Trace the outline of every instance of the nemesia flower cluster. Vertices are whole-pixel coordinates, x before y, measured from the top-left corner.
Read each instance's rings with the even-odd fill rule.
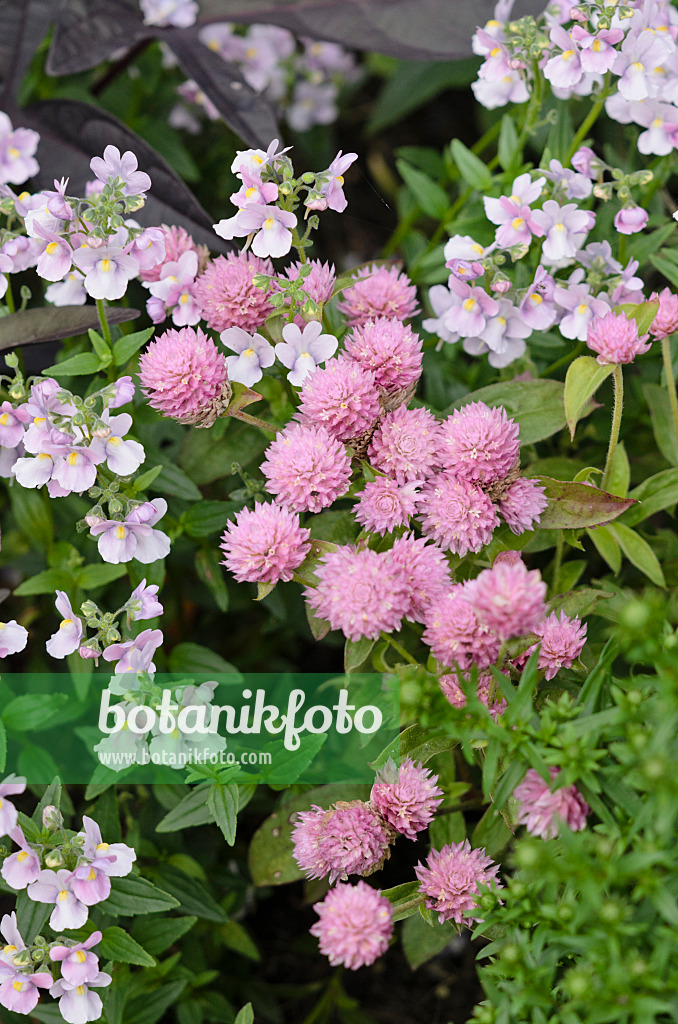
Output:
[[[89,908],[105,901],[111,892],[111,879],[129,876],[136,859],[136,850],[122,842],[110,843],[103,841],[100,827],[91,817],[83,816],[83,829],[76,833],[64,829],[63,817],[54,805],[45,806],[33,840],[27,838],[19,824],[16,808],[8,797],[19,795],[26,790],[26,778],[10,776],[0,783],[0,837],[7,836],[16,850],[10,853],[0,847],[1,873],[6,885],[12,890],[25,893],[28,899],[52,907],[48,925],[57,937],[48,938],[39,933],[27,944],[19,930],[16,911],[5,915],[0,922],[0,932],[6,943],[0,952],[0,1006],[24,1016],[32,1013],[45,991],[56,1000],[61,1017],[69,1024],[85,1024],[99,1019],[104,1008],[97,989],[111,985],[111,975],[99,969],[99,957],[94,950],[101,941],[103,932],[95,930],[83,941],[65,937],[59,933],[80,928],[88,922]]]

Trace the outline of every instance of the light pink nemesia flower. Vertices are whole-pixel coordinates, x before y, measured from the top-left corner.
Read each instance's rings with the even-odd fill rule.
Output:
[[[297,415],[302,424],[324,426],[338,441],[346,441],[360,437],[374,426],[380,414],[379,396],[374,375],[370,370],[364,368],[352,360],[343,357],[334,360],[324,368],[316,370],[307,380],[303,388]]]
[[[162,231],[165,255],[161,262],[148,267],[141,264],[140,277],[142,281],[151,282],[159,280],[162,267],[166,262],[177,262],[182,254],[187,251],[195,251],[198,257],[198,274],[202,274],[209,258],[209,251],[206,246],[198,245],[182,226],[170,226],[163,224],[158,230]]]
[[[657,339],[668,337],[678,331],[678,295],[671,292],[670,288],[666,287],[660,293],[654,292],[650,295],[650,301],[658,300],[659,304],[657,313],[650,328],[650,334]],[[1,443],[11,446],[7,440]]]
[[[469,923],[470,912],[477,906],[476,895],[480,884],[487,885],[493,882],[500,887],[497,877],[498,868],[482,848],[472,850],[468,839],[462,842],[443,845],[440,851],[432,850],[425,865],[419,864],[414,870],[421,884],[419,890],[426,898],[426,907],[438,913],[440,923],[451,920],[458,924]]]
[[[208,326],[220,332],[232,327],[239,327],[251,333],[264,322],[273,309],[269,293],[253,284],[253,277],[257,274],[272,276],[275,270],[269,260],[262,260],[248,251],[219,256],[208,264],[205,270],[194,283],[193,292]]]
[[[480,551],[490,541],[499,521],[495,507],[489,497],[479,486],[464,479],[459,479],[451,473],[440,473],[426,481],[418,501],[418,514],[424,534],[431,537],[446,550],[462,556]]]
[[[291,580],[295,569],[303,562],[311,547],[309,530],[300,526],[299,514],[277,504],[256,502],[254,510],[246,508],[237,513],[235,522],[230,522],[221,539],[221,547],[225,557],[223,562],[238,581],[274,583]]]
[[[416,299],[416,286],[412,284],[408,276],[396,266],[389,267],[374,264],[357,269],[355,276],[356,283],[343,291],[338,307],[351,327],[360,326],[379,317],[397,318],[401,322],[414,316],[419,309]]]
[[[393,531],[396,527],[409,525],[409,518],[416,513],[420,481],[414,481],[400,485],[389,477],[379,476],[373,481],[368,481],[360,495],[354,511],[356,520],[371,532],[382,534]]]
[[[17,926],[16,912],[9,915],[5,915],[0,922],[0,932],[7,943],[0,955],[0,1004],[10,1010],[24,1015],[32,1012],[39,1000],[39,988],[49,988],[53,981],[50,972],[26,973],[13,963],[13,954],[26,950],[26,946]]]
[[[306,511],[317,512],[331,505],[336,498],[346,493],[351,476],[351,465],[344,446],[322,426],[309,426],[293,423],[280,432],[265,452],[266,458],[261,467],[261,471],[266,478],[268,491],[277,497],[278,501],[293,511]]]
[[[134,257],[128,254],[120,246],[104,246],[96,248],[84,246],[73,252],[72,259],[74,264],[86,273],[83,284],[88,294],[95,299],[115,300],[120,298],[125,294],[128,282],[139,275],[139,263]]]
[[[328,208],[336,212],[343,212],[348,204],[343,191],[344,179],[343,175],[346,171],[359,156],[354,153],[342,154],[341,149],[332,161],[328,169],[323,173],[328,176],[328,180],[320,185],[318,190],[323,195],[323,200],[306,202],[307,206],[312,209],[324,209]]]
[[[153,502],[146,502],[129,513],[126,520],[104,520],[95,516],[85,517],[92,535],[98,538],[98,546],[99,552],[104,561],[114,564],[129,561],[133,558],[147,565],[168,555],[170,547],[170,538],[160,531],[152,528],[167,512],[167,501],[162,498],[155,498]]]
[[[594,318],[588,327],[586,342],[589,348],[597,354],[597,362],[601,365],[613,364],[617,365],[632,362],[636,356],[650,350],[650,344],[644,344],[649,336],[647,333],[639,337],[637,321],[621,313],[608,312],[604,316]]]
[[[623,206],[617,213],[614,219],[614,227],[620,233],[626,235],[631,235],[643,230],[647,223],[649,218],[648,212],[640,206]]]
[[[94,931],[84,942],[66,945],[55,945],[50,947],[49,955],[51,960],[61,964],[62,977],[69,983],[76,986],[92,982],[99,972],[99,961],[97,956],[89,950],[101,941],[102,935],[101,931]]]
[[[548,505],[548,501],[543,487],[538,480],[519,477],[505,491],[499,501],[500,514],[515,535],[519,535],[528,530],[532,530],[539,523],[541,515]]]
[[[407,583],[410,602],[404,616],[413,621],[423,622],[429,604],[440,597],[449,590],[451,585],[449,567],[446,557],[440,548],[427,542],[426,538],[415,538],[411,533],[395,539],[392,549],[387,553],[395,564],[402,570]]]
[[[340,884],[331,889],[323,901],[315,904],[314,908],[320,919],[309,931],[319,939],[320,951],[327,956],[332,966],[343,965],[352,971],[370,965],[387,950],[393,930],[393,907],[387,898],[364,882],[360,880],[355,886]]]
[[[258,257],[282,257],[290,251],[292,244],[292,229],[296,227],[297,221],[296,215],[288,211],[282,210],[276,206],[253,204],[240,209],[234,217],[222,220],[213,226],[216,234],[225,239],[230,240],[235,236],[254,235],[251,246],[252,252]]]
[[[501,641],[525,635],[533,631],[545,617],[546,586],[538,570],[529,571],[521,560],[513,564],[503,561],[489,569],[483,570],[476,578],[465,584],[464,597],[471,604],[480,623],[495,632]]]
[[[90,162],[90,167],[97,178],[105,184],[111,179],[118,177],[124,184],[123,192],[124,196],[133,196],[142,195],[151,188],[151,180],[147,173],[138,170],[138,162],[136,156],[130,151],[126,151],[121,155],[119,150],[113,144],[105,147],[103,158],[95,156]]]
[[[14,889],[21,890],[31,883],[37,880],[41,870],[40,859],[33,849],[27,843],[22,829],[18,825],[8,831],[10,838],[20,847],[19,851],[4,859],[0,872],[5,881]]]
[[[500,690],[495,686],[495,699],[490,707],[489,702],[491,690],[494,683],[494,678],[490,672],[478,672],[476,696],[488,709],[495,722],[506,709],[508,705]],[[439,677],[439,685],[443,693],[451,705],[458,708],[464,708],[467,703],[467,697],[460,682],[460,676],[456,673],[449,673]]]
[[[533,631],[542,640],[537,667],[545,671],[545,679],[551,680],[561,668],[569,668],[580,655],[586,640],[587,627],[578,617],[570,618],[562,611],[558,614],[552,611]]]
[[[0,112],[0,183],[21,184],[38,173],[40,167],[34,157],[40,138],[39,134],[33,130],[21,127],[14,129],[7,113]]]
[[[68,597],[64,591],[57,590],[55,603],[57,610],[63,617],[59,628],[46,643],[46,649],[48,654],[55,658],[63,658],[77,650],[80,646],[84,631],[83,623],[74,613]]]
[[[360,326],[356,325],[345,341],[346,355],[374,373],[377,385],[390,391],[408,388],[418,380],[422,371],[422,343],[418,335],[396,318],[378,317]]]
[[[428,826],[433,819],[435,811],[442,801],[443,790],[437,786],[438,776],[433,774],[420,763],[415,765],[414,761],[408,756],[399,767],[391,759],[377,774],[370,796],[370,803],[381,816],[398,832],[415,841],[417,834]]]
[[[381,420],[373,436],[368,449],[368,458],[373,466],[402,484],[413,480],[429,477],[439,466],[438,457],[440,434],[440,425],[431,412],[424,408],[409,409],[402,405],[393,411],[386,414]]]
[[[273,365],[275,361],[275,350],[268,340],[258,333],[252,335],[235,325],[220,333],[220,339],[226,348],[237,354],[226,356],[226,363],[229,379],[243,384],[247,387],[251,387],[263,378],[263,370]]]
[[[16,620],[11,620],[6,622],[0,622],[0,658],[4,658],[11,654],[17,653],[23,650],[26,646],[28,639],[28,632],[25,627],[18,624]],[[0,789],[0,797],[3,795]]]
[[[111,984],[113,978],[105,972],[99,972],[94,979],[85,984],[75,985],[62,978],[53,984],[50,989],[50,995],[59,1001],[59,1012],[67,1024],[84,1024],[98,1020],[101,1016],[103,1009],[102,1001],[98,994],[90,991],[90,987],[105,987]]]
[[[317,588],[308,587],[303,593],[316,615],[329,621],[332,629],[341,629],[348,639],[356,641],[363,637],[377,640],[381,631],[390,632],[399,630],[403,616],[411,605],[405,574],[388,556],[367,549],[357,550],[347,545],[326,554],[315,571],[318,578]]]
[[[130,430],[132,426],[132,416],[127,413],[112,415],[109,409],[105,409],[100,421],[95,430],[90,449],[101,454],[106,460],[109,469],[114,473],[120,476],[130,476],[135,473],[145,459],[145,452],[143,446],[138,442],[130,439],[124,440],[125,436]]]
[[[586,817],[590,809],[574,785],[562,787],[552,791],[550,786],[535,769],[529,769],[524,779],[515,789],[513,795],[520,804],[517,821],[526,825],[528,833],[548,839],[557,837],[561,822],[565,822],[572,831],[582,831],[586,826]],[[560,770],[555,767],[549,767],[551,782],[558,776]]]
[[[439,454],[442,464],[450,469],[457,478],[484,485],[491,484],[504,478],[519,460],[519,425],[508,416],[505,409],[501,406],[493,408],[480,401],[470,403],[457,410],[442,423],[439,438]]]
[[[344,880],[351,874],[368,875],[379,869],[389,854],[394,835],[380,815],[372,806],[361,801],[340,802],[326,811],[316,806],[309,811],[300,813],[292,834],[295,858],[309,878],[318,878],[329,874],[329,880],[332,884],[339,878]]]
[[[125,606],[129,620],[136,621],[151,619],[163,614],[163,607],[157,598],[159,585],[146,585],[145,577],[133,591]]]
[[[42,903],[55,905],[50,917],[50,926],[58,933],[65,929],[73,929],[82,927],[88,919],[88,906],[77,898],[73,890],[73,874],[64,868],[57,872],[43,868],[37,880],[28,886],[27,893],[30,899]]]
[[[84,831],[78,833],[78,838],[83,840],[82,848],[84,856],[89,860],[100,858],[108,858],[104,869],[110,877],[124,877],[132,871],[133,864],[136,859],[136,853],[134,849],[126,844],[121,842],[110,844],[103,842],[99,824],[87,816],[83,816]]]
[[[185,423],[200,426],[210,426],[227,405],[231,395],[225,358],[213,341],[199,328],[185,327],[178,331],[170,329],[154,339],[140,359],[139,376],[150,405],[164,415]]]
[[[194,326],[199,322],[201,314],[200,306],[194,294],[194,286],[198,268],[198,254],[192,250],[188,250],[181,254],[176,262],[164,262],[158,280],[146,284],[153,298],[148,300],[147,309],[155,323],[160,323],[165,319],[167,312],[171,312],[172,320],[176,326]],[[157,299],[162,303],[162,307],[158,304]]]
[[[163,642],[163,635],[161,630],[146,629],[133,639],[109,645],[103,652],[104,660],[110,662],[117,661],[115,673],[156,671],[152,661],[155,652]]]
[[[323,333],[321,322],[312,321],[299,326],[296,322],[286,324],[282,329],[283,342],[276,343],[275,354],[282,364],[289,369],[288,380],[296,387],[302,387],[304,381],[316,368],[320,364],[333,356],[338,346],[338,339],[333,335]]]
[[[0,784],[0,836],[7,834],[17,826],[17,812],[12,802],[7,799],[7,797],[22,794],[26,788],[26,778],[12,773],[5,778]]]
[[[426,612],[423,641],[430,646],[433,655],[440,664],[446,666],[458,665],[460,669],[468,669],[474,664],[481,668],[486,668],[496,660],[500,649],[500,641],[478,618],[472,605],[465,598],[464,585],[455,585],[440,597],[432,600]]]

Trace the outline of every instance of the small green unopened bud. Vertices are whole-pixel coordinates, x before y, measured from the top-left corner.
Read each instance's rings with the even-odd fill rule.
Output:
[[[301,182],[308,185],[313,184],[316,175],[312,172],[306,172],[302,174],[300,180]]]
[[[58,869],[64,867],[65,863],[63,855],[60,849],[56,849],[47,853],[44,860],[46,866],[51,869]]]
[[[13,368],[18,368],[18,357],[15,352],[11,352],[6,354],[5,358],[5,362],[8,367]]]
[[[293,184],[289,181],[283,181],[279,188],[279,194],[283,196],[288,197],[293,194]]]
[[[254,286],[260,288],[264,289],[268,288],[271,280],[270,276],[262,274],[255,274],[252,278],[252,282]]]
[[[71,423],[75,426],[79,427],[85,425],[87,421],[85,415],[81,412],[77,412],[71,419]]]
[[[117,498],[109,498],[108,503],[109,516],[115,516],[119,514],[123,511],[123,506],[121,501]]]
[[[125,205],[128,212],[133,212],[142,209],[145,204],[145,199],[140,196],[134,197],[126,197]]]
[[[611,197],[612,193],[612,183],[597,183],[594,185],[593,192],[594,196],[604,201],[608,201]]]
[[[276,308],[281,307],[285,302],[285,295],[277,293],[270,297],[270,301],[272,305]]]
[[[649,169],[642,169],[628,176],[629,183],[632,185],[639,185],[643,186],[646,185],[653,180],[654,176],[653,172]]]
[[[43,826],[51,831],[55,831],[62,827],[63,821],[63,817],[58,809],[55,805],[48,805],[43,809],[42,816],[42,820]]]

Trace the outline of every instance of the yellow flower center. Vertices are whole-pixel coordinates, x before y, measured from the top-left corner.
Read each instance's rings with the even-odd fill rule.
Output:
[[[663,122],[664,121],[660,118],[655,118],[652,122],[651,127],[656,128],[658,128],[662,126]]]
[[[251,187],[247,189],[246,188],[245,194],[246,198],[250,199],[257,194],[257,188],[255,187]]]
[[[520,228],[524,225],[524,219],[520,217],[516,217],[512,222],[512,227],[516,230]]]
[[[111,267],[111,261],[108,259],[101,260],[99,265],[101,270],[106,273],[110,271]]]
[[[11,158],[14,159],[18,158],[20,154],[18,149],[14,147],[10,147],[8,151]]]
[[[180,297],[179,301],[182,305],[183,304],[187,303],[189,300],[189,296],[187,293],[183,293]]]
[[[78,996],[83,996],[85,993],[85,987],[82,985],[78,985],[75,991]]]
[[[640,62],[636,62],[632,64],[632,68],[637,71],[643,71],[644,69],[644,65]]]
[[[67,459],[69,466],[76,466],[80,457],[78,453],[70,453]]]
[[[568,61],[570,59],[574,56],[574,50],[567,50],[563,52],[561,56],[564,61]]]
[[[214,52],[218,52],[219,48],[219,44],[218,44],[217,40],[213,39],[208,42],[208,48]]]
[[[67,890],[63,890],[59,892],[58,896],[58,900],[62,902],[66,900],[68,897],[69,893]]]
[[[500,316],[497,319],[498,323],[503,326],[506,324],[506,320],[504,317]]]
[[[530,300],[536,305],[541,304],[543,300],[541,295],[537,293],[530,294]]]
[[[3,954],[8,954],[13,952],[17,952],[17,947],[13,945],[9,944],[11,945],[6,945],[3,950]]]
[[[273,228],[274,224],[275,223],[274,218],[267,218],[264,223],[262,227],[266,230],[269,230]]]
[[[490,57],[494,57],[498,56],[501,52],[501,48],[499,47],[494,47],[490,52]]]
[[[582,315],[586,313],[588,308],[586,304],[582,303],[577,308],[577,313],[582,314]]]
[[[255,355],[255,350],[251,348],[247,348],[249,349],[244,350],[242,354],[244,356],[249,358]]]
[[[46,422],[45,417],[35,417],[33,423],[37,426],[41,426]]]
[[[39,459],[44,461],[45,459],[51,460],[51,456],[49,454],[45,453],[40,453],[38,456]]]
[[[18,980],[15,980],[12,984],[13,989],[18,992],[22,991],[24,987],[24,983]]]
[[[483,247],[476,243],[474,243],[471,248],[473,252],[482,255],[483,251]]]
[[[566,230],[565,226],[561,223],[556,223],[558,224],[554,225],[554,230],[558,231],[559,232],[565,232]]]
[[[464,301],[463,306],[464,310],[470,312],[474,309],[476,305],[476,301],[472,298],[468,298],[468,299]]]
[[[122,443],[121,438],[117,437],[110,437],[107,443],[115,447],[119,446]]]
[[[62,629],[66,627],[71,624],[72,624],[73,620],[69,618],[67,618],[61,621],[60,628]]]
[[[255,154],[252,158],[252,162],[258,164],[264,163],[263,162],[263,158]]]
[[[86,959],[86,953],[82,950],[78,950],[76,953],[76,959],[77,959],[79,963],[84,963]]]
[[[125,538],[126,534],[126,529],[122,526],[118,526],[116,529],[116,534],[117,538],[121,540]]]
[[[344,183],[344,178],[342,175],[338,175],[335,179],[341,187]]]
[[[110,844],[103,842],[98,844],[95,851],[97,853],[101,852],[105,852],[110,848]]]
[[[30,198],[30,193],[27,191],[23,191],[18,197],[19,201],[24,201],[29,198]]]
[[[17,854],[17,861],[20,863],[24,861],[29,856],[28,852],[24,851],[22,851]]]
[[[602,43],[599,39],[595,39],[592,45],[592,49],[596,52],[599,52],[602,48]]]
[[[88,874],[88,880],[91,881],[95,880],[97,876],[97,872],[95,868],[91,868],[89,873]]]
[[[0,425],[2,426],[6,426],[8,422],[9,418],[9,414],[8,413],[4,413],[0,415]]]
[[[46,247],[46,253],[50,256],[54,255],[58,251],[59,247],[58,242],[50,242]]]

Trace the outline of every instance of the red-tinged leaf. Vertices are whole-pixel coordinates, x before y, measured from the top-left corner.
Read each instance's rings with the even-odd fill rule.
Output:
[[[556,480],[540,475],[539,480],[544,487],[549,504],[541,516],[539,526],[543,529],[581,529],[611,522],[634,504],[634,499],[616,497],[588,484]]]

